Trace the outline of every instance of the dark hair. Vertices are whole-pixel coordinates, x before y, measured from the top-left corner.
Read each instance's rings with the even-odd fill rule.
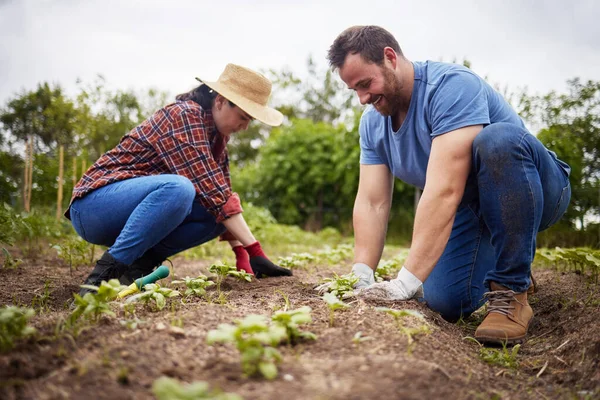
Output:
[[[201,84],[201,85],[194,89],[188,92],[180,94],[176,96],[176,100],[180,101],[184,101],[191,100],[195,102],[201,106],[205,110],[210,110],[214,104],[214,100],[218,94],[217,92],[213,90],[205,84]],[[232,102],[228,100],[231,107],[237,106]]]
[[[384,29],[378,26],[353,26],[343,31],[335,40],[329,49],[327,57],[332,68],[337,69],[342,67],[348,54],[359,54],[367,61],[380,65],[383,63],[384,56],[383,51],[385,47],[390,47],[398,53],[401,57],[403,54],[397,41],[391,33]]]

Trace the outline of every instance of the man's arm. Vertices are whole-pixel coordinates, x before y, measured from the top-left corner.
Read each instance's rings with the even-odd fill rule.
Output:
[[[355,239],[355,250],[354,263],[362,263],[368,265],[371,269],[375,270],[380,260],[384,245],[392,197],[393,177],[388,167],[382,164],[374,165],[366,165],[361,163],[359,185],[353,213],[353,220]]]
[[[461,201],[471,166],[473,140],[482,129],[482,125],[475,125],[458,129],[434,138],[432,145],[426,176],[426,183],[416,212],[411,250],[404,266],[422,282],[426,280],[441,256],[449,239],[457,209]]]

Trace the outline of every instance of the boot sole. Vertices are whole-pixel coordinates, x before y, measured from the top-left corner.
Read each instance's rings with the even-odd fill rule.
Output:
[[[502,346],[512,346],[518,344],[522,344],[526,342],[527,335],[520,337],[516,338],[504,339],[488,337],[475,337],[476,340],[483,344],[490,344]]]

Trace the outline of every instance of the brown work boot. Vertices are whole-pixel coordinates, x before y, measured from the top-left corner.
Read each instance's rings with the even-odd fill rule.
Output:
[[[479,342],[512,345],[524,342],[527,333],[528,327],[533,317],[533,312],[527,301],[527,292],[517,293],[502,286],[494,282],[490,282],[491,291],[484,295],[488,300],[488,311],[484,320],[477,329],[475,333],[475,337]]]

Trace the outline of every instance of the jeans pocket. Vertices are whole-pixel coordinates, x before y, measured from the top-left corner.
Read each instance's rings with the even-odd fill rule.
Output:
[[[540,230],[544,230],[555,224],[564,214],[566,211],[570,202],[571,194],[571,187],[569,182],[567,186],[562,189],[562,193],[556,206],[552,217]]]

